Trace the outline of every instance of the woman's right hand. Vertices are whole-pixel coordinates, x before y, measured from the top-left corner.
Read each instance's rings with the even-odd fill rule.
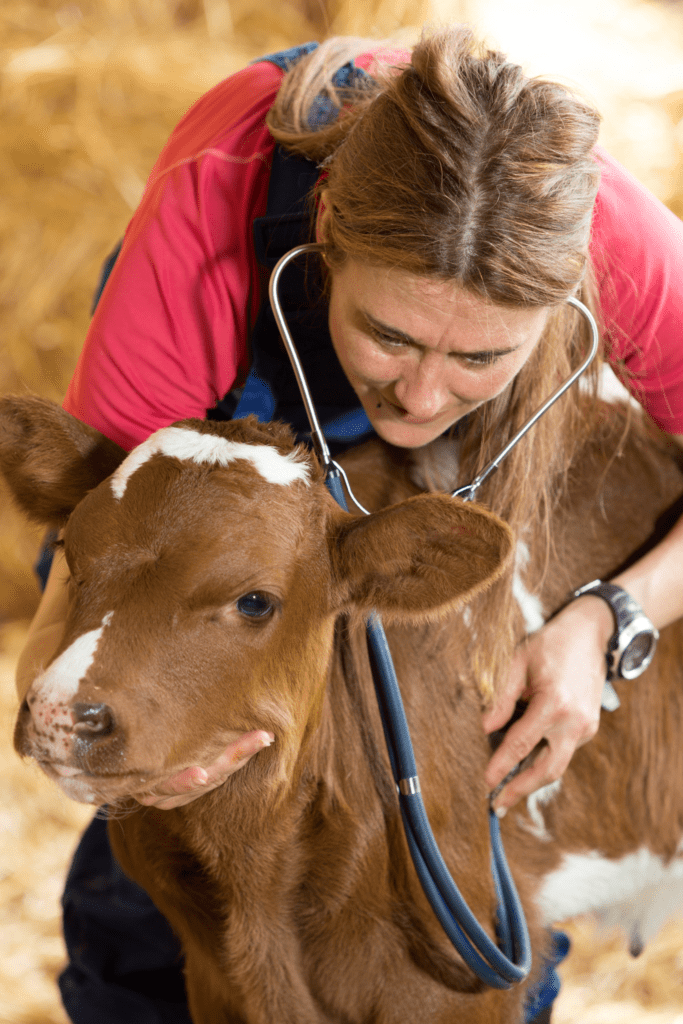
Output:
[[[177,808],[193,801],[223,784],[228,777],[246,765],[253,755],[271,744],[274,740],[274,734],[259,730],[255,730],[244,734],[227,746],[216,760],[204,767],[197,765],[185,769],[157,785],[148,793],[134,797],[140,804],[165,810]]]

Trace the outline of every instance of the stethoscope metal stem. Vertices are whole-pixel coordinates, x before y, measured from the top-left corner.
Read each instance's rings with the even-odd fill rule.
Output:
[[[478,489],[484,482],[498,467],[516,445],[536,423],[588,368],[597,354],[599,343],[599,335],[597,325],[591,312],[583,303],[573,297],[568,297],[566,302],[578,310],[587,320],[591,329],[592,336],[590,350],[581,364],[551,395],[543,405],[525,423],[517,433],[503,449],[470,484],[461,487],[452,492],[452,497],[459,497],[466,501],[473,500]]]
[[[287,265],[303,253],[324,252],[324,245],[311,243],[293,248],[281,258],[272,271],[269,283],[269,299],[278,328],[289,357],[300,391],[302,400],[311,428],[312,439],[315,451],[326,470],[334,464],[316,413],[306,378],[296,349],[293,343],[279,300],[278,288],[281,275]]]

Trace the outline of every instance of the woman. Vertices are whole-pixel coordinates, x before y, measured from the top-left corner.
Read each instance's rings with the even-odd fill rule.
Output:
[[[528,78],[500,54],[476,51],[469,32],[458,26],[424,38],[410,56],[352,40],[332,40],[258,62],[212,89],[182,120],[157,162],[101,298],[64,406],[129,450],[156,429],[186,416],[229,415],[251,387],[250,364],[261,380],[276,355],[259,309],[282,214],[301,198],[300,163],[285,187],[270,167],[284,159],[273,142],[317,165],[313,232],[324,247],[326,301],[332,347],[344,376],[332,386],[323,371],[316,387],[344,420],[348,403],[336,393],[348,380],[371,428],[395,446],[418,449],[456,426],[462,479],[471,479],[579,360],[585,331],[564,301],[575,293],[592,305],[604,325],[604,352],[654,421],[679,441],[683,431],[683,352],[672,340],[683,315],[683,285],[672,270],[683,242],[680,222],[596,147],[598,115],[561,86]],[[65,929],[75,959],[61,981],[65,1003],[74,1021],[187,1021],[173,943],[142,894],[119,876],[95,822],[77,856],[65,901]],[[614,618],[606,601],[589,593],[577,599],[519,648],[484,722],[488,732],[507,723],[520,696],[529,704],[491,760],[486,781],[492,790],[543,738],[548,742],[536,759],[496,796],[499,814],[530,792],[560,777],[577,746],[595,734]],[[480,495],[520,532],[532,516],[545,516],[573,456],[593,424],[572,393],[540,421]],[[613,581],[631,594],[659,628],[683,614],[683,587],[675,567],[683,545],[680,523],[658,548]],[[221,783],[270,740],[255,732],[212,764],[193,766],[137,799],[164,809],[190,802]],[[22,695],[52,649],[60,621],[63,568],[57,560],[18,672]],[[313,362],[321,350],[330,373],[335,359],[323,325],[308,324]],[[309,263],[303,285],[292,285],[295,308],[308,285],[315,301],[317,273]],[[287,402],[276,386],[270,411],[287,419]],[[552,995],[549,987],[528,1014],[539,1021]],[[251,233],[266,230],[261,262]],[[504,652],[508,641],[491,632],[491,647]]]

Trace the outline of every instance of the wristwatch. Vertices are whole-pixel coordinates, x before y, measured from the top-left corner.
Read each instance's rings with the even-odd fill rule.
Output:
[[[658,631],[635,600],[619,586],[597,579],[574,591],[572,599],[588,594],[602,598],[611,608],[615,621],[616,629],[608,644],[607,655],[607,679],[620,678],[629,680],[637,677],[646,669],[653,659],[659,635]]]

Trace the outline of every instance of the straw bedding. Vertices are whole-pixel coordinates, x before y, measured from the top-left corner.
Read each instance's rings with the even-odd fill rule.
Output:
[[[0,393],[28,389],[61,400],[87,329],[90,300],[102,260],[122,232],[141,195],[147,173],[175,122],[203,91],[256,56],[334,31],[382,36],[400,31],[408,42],[429,18],[471,21],[486,31],[503,22],[503,0],[283,0],[278,4],[256,0],[2,0],[0,16]],[[10,747],[14,710],[13,667],[24,630],[39,597],[30,567],[39,543],[39,531],[27,529],[0,491],[0,820],[0,1024],[65,1024],[54,981],[64,957],[59,925],[58,900],[70,855],[92,811],[69,802],[30,765],[22,765]],[[569,982],[552,1019],[593,1024],[628,1021],[683,1023],[682,930],[671,926],[638,961],[631,961],[614,940],[597,938],[589,921],[574,924],[575,951],[565,972]],[[611,119],[605,131],[612,148],[680,214],[683,210],[680,158],[683,75],[679,84],[643,89],[629,84],[626,97],[605,90],[604,80],[585,83]],[[667,48],[681,37],[681,19],[674,10],[619,0],[602,17],[626,27],[645,10],[657,25],[665,24]],[[515,7],[528,29],[546,8],[536,0],[521,0]],[[551,6],[585,18],[585,0]],[[533,60],[552,70],[546,47],[539,41]],[[520,58],[512,26],[499,42]],[[648,34],[635,29],[641,49]]]

